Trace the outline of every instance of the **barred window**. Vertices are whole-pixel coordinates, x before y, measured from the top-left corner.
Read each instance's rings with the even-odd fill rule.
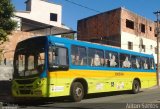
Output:
[[[129,50],[133,50],[133,42],[130,42],[129,40],[128,44],[128,48]]]

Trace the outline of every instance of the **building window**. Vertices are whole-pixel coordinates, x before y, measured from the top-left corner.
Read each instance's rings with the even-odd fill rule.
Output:
[[[57,21],[57,14],[54,13],[50,13],[50,21]]]
[[[152,27],[148,27],[150,28],[150,31],[152,31]]]
[[[142,45],[142,49],[144,53],[146,50],[146,49],[145,45]]]
[[[31,7],[32,3],[31,5],[31,0],[28,0],[24,3],[26,3],[26,11],[31,11]]]
[[[140,25],[141,31],[141,32],[145,33],[145,25],[141,23]]]
[[[128,48],[129,50],[133,50],[133,42],[128,42]]]
[[[134,29],[134,22],[130,20],[126,19],[126,27],[132,29]]]

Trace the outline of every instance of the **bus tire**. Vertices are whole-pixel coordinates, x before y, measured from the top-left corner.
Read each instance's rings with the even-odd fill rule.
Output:
[[[79,82],[75,82],[72,84],[71,91],[71,97],[72,101],[77,102],[81,101],[83,99],[84,95],[84,90],[83,85]]]
[[[139,93],[140,89],[140,84],[138,80],[134,80],[132,86],[132,93],[135,94]]]

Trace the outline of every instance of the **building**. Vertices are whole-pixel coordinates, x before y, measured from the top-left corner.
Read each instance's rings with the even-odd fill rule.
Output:
[[[60,5],[49,2],[46,0],[28,0],[24,3],[26,3],[26,11],[17,11],[15,12],[15,16],[16,16],[21,25],[20,26],[20,30],[27,32],[31,32],[35,34],[41,34],[39,35],[45,34],[43,35],[50,34],[57,34],[61,33],[70,32],[72,31],[71,28],[68,27],[63,24],[62,23],[62,6]]]
[[[72,33],[73,31],[72,29],[66,26],[62,23],[62,6],[60,5],[49,2],[46,0],[26,0],[26,10],[24,11],[16,11],[15,14],[15,18],[14,16],[13,20],[17,21],[18,26],[14,32],[8,37],[8,41],[1,45],[0,46],[0,59],[2,64],[4,64],[3,60],[5,59],[7,64],[12,64],[14,51],[17,43],[25,39],[36,36],[42,36],[47,35],[54,34],[58,36],[58,37],[62,37],[61,36],[56,34],[65,33]],[[64,34],[63,37],[65,37]]]
[[[154,29],[155,31],[155,22],[152,21],[141,16],[122,7],[116,9],[98,14],[93,16],[82,19],[78,21],[77,32],[77,36],[78,40],[90,41],[91,42],[100,43],[109,45],[119,47],[123,49],[150,54],[153,54],[156,62],[157,56],[157,44]]]

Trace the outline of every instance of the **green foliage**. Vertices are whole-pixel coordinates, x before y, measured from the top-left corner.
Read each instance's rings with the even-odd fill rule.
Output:
[[[11,34],[11,31],[15,29],[17,25],[17,23],[10,18],[14,17],[14,6],[12,5],[10,0],[0,0],[0,42],[2,43],[6,41],[7,39],[7,35]]]

